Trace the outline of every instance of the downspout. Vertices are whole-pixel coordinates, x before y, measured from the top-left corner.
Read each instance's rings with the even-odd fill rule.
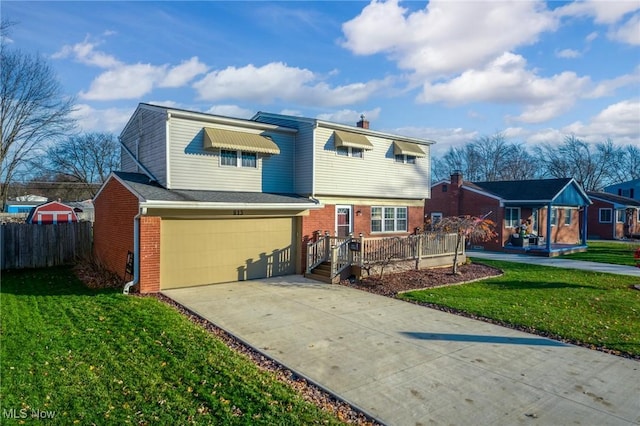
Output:
[[[546,220],[547,230],[546,249],[550,256],[551,253],[551,241],[552,225],[551,221],[552,215],[552,203],[550,202],[547,206],[547,216]]]
[[[582,228],[583,233],[582,238],[583,236],[582,241],[581,240],[582,245],[587,245],[587,230],[588,232],[587,219],[588,215],[587,212],[588,206],[585,205],[582,214],[583,212],[582,223]]]
[[[125,284],[123,291],[123,294],[128,295],[131,287],[139,283],[139,256],[140,248],[139,250],[140,219],[142,212],[140,211],[134,218],[134,251],[133,258],[134,262],[133,275],[133,279]]]

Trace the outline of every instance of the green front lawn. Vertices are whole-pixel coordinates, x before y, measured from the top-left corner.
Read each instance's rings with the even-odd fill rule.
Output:
[[[481,262],[504,270],[503,276],[463,285],[416,291],[399,295],[402,299],[443,306],[520,327],[532,329],[560,338],[621,352],[640,357],[640,291],[631,288],[635,284],[640,284],[640,279],[632,277],[515,263],[482,260]]]
[[[622,242],[600,241],[587,241],[588,249],[586,252],[568,254],[561,257],[578,260],[591,261],[601,263],[618,264],[620,265],[635,266],[640,260],[634,258],[634,251],[640,248],[640,243],[636,242]]]
[[[231,350],[217,338],[157,299],[126,296],[112,290],[95,291],[88,289],[66,268],[48,269],[3,273],[1,286],[0,387],[1,414],[4,422],[12,409],[17,417],[23,414],[31,416],[33,410],[55,412],[53,424],[250,424],[287,425],[338,424],[336,417],[307,402],[290,387],[275,379],[275,374],[259,370],[249,359]]]

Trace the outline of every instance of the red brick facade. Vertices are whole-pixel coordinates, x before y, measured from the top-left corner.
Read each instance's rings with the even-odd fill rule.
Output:
[[[140,219],[140,272],[139,280],[141,293],[152,293],[160,291],[160,276],[161,218],[152,216],[142,216]]]
[[[609,239],[621,239],[633,235],[640,235],[640,221],[638,215],[638,210],[635,209],[625,210],[625,222],[617,222],[617,214],[616,209],[613,203],[595,198],[592,198],[593,204],[588,207],[588,238]],[[611,222],[600,222],[600,210],[605,209],[609,210]]]
[[[306,268],[306,251],[307,243],[315,241],[319,234],[324,235],[327,231],[331,236],[335,236],[336,226],[336,205],[326,205],[323,209],[311,210],[308,216],[302,216],[302,238],[301,265],[303,272]],[[364,237],[377,236],[390,236],[405,235],[413,233],[418,228],[422,229],[424,225],[424,207],[411,206],[407,208],[408,219],[407,228],[407,232],[395,233],[377,233],[371,234],[371,205],[352,205],[353,221],[353,234],[357,236],[362,233]]]
[[[94,199],[95,213],[95,218],[93,230],[94,236],[94,254],[97,260],[106,268],[124,278],[128,252],[134,252],[134,217],[139,213],[138,199],[119,182],[115,179],[110,179],[108,183],[104,186],[98,196]]]
[[[487,250],[502,250],[504,246],[508,244],[515,231],[514,227],[507,227],[505,221],[505,207],[500,206],[500,200],[484,193],[462,186],[462,177],[453,175],[450,183],[442,182],[432,187],[431,199],[425,203],[425,218],[430,219],[432,213],[441,213],[443,217],[450,216],[470,215],[479,217],[490,214],[486,217],[495,223],[498,236],[494,240],[472,244],[481,246]],[[580,242],[581,219],[579,210],[575,208],[567,210],[563,208],[557,208],[557,224],[552,225],[550,238],[552,243],[576,244]],[[538,212],[538,235],[548,238],[547,233],[547,208],[540,208]],[[533,208],[520,207],[520,221],[533,221]],[[571,215],[571,219],[565,225],[565,215],[567,211]],[[534,230],[529,228],[528,233]]]

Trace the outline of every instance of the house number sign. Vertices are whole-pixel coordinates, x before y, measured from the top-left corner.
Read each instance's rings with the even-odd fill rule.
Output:
[[[233,213],[235,215],[244,215],[244,211],[242,210],[234,210]]]

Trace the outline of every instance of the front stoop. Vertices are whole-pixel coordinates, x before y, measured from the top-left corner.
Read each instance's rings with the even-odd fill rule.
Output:
[[[324,262],[313,269],[311,273],[306,273],[304,277],[314,280],[331,284],[337,284],[340,280],[340,276],[337,276],[331,279],[331,266],[330,262]]]

